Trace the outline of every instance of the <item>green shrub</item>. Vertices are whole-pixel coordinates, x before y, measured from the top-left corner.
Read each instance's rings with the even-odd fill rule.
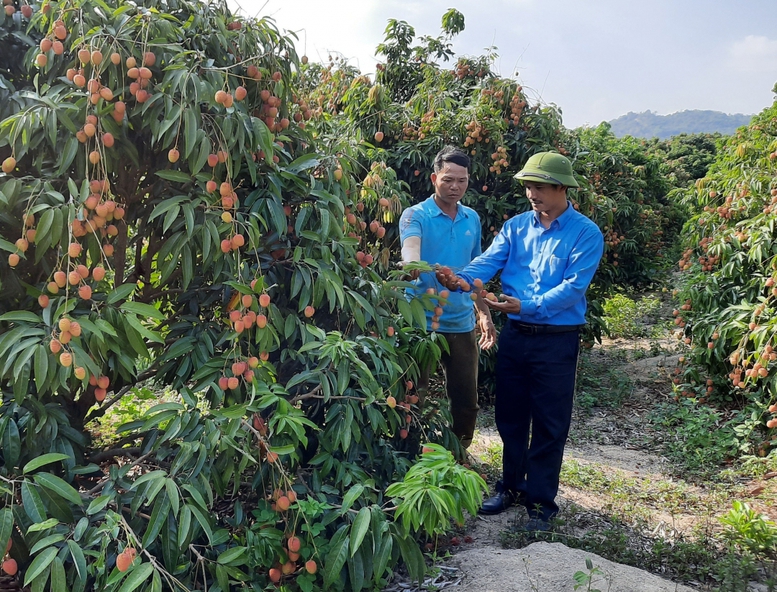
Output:
[[[683,203],[692,213],[683,231],[685,250],[679,263],[683,276],[683,286],[678,295],[679,303],[675,322],[692,347],[679,389],[688,392],[705,391],[706,400],[720,407],[751,410],[758,415],[750,438],[758,443],[758,454],[764,455],[777,444],[777,423],[768,408],[777,403],[777,382],[774,334],[777,327],[775,308],[777,269],[775,254],[777,239],[774,230],[777,195],[777,102],[754,117],[749,125],[740,129],[719,146],[715,161],[706,175],[682,193]],[[749,422],[753,419],[748,412],[742,417]]]
[[[477,473],[458,464],[450,452],[437,444],[425,444],[419,461],[405,474],[403,481],[390,485],[385,494],[394,498],[397,504],[395,519],[400,520],[406,532],[421,533],[434,537],[444,534],[452,529],[451,519],[460,527],[465,523],[462,509],[466,509],[472,516],[476,515],[482,500],[482,495],[488,491],[487,484]]]
[[[645,320],[655,314],[660,305],[658,298],[645,296],[636,301],[623,294],[617,294],[605,300],[603,306],[605,330],[610,337],[621,337],[625,338],[642,337],[647,335],[646,324]]]
[[[750,508],[748,504],[738,501],[733,501],[731,510],[719,518],[725,527],[724,534],[729,541],[740,550],[750,553],[757,558],[777,560],[777,524]]]

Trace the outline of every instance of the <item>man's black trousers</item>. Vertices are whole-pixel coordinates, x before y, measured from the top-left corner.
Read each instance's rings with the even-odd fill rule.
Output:
[[[558,491],[559,477],[565,443],[570,428],[579,344],[579,327],[549,327],[527,325],[509,320],[501,332],[496,368],[496,390],[495,411],[497,428],[503,441],[503,488],[515,493],[533,517],[549,520],[558,510],[555,500]]]

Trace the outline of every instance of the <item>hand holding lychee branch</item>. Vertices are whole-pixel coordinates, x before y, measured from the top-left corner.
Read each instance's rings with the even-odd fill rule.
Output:
[[[470,289],[469,284],[461,278],[453,273],[449,267],[441,266],[436,266],[434,270],[437,281],[448,289],[456,291],[460,289],[463,291],[469,291]]]
[[[400,279],[405,279],[409,277],[411,279],[417,279],[421,273],[425,273],[434,271],[434,267],[424,261],[401,261],[396,264],[399,270],[389,272],[389,277],[392,277]]]
[[[483,292],[483,281],[478,278],[474,279],[471,285],[467,280],[455,274],[449,267],[436,265],[435,268],[435,273],[437,280],[449,290],[453,290],[471,293],[472,300],[475,301],[480,293]]]

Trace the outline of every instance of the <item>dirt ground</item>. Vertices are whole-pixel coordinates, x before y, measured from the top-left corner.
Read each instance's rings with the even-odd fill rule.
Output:
[[[576,410],[571,433],[565,452],[565,465],[582,470],[591,466],[606,480],[618,480],[665,492],[676,488],[680,502],[675,505],[656,504],[651,497],[629,499],[628,495],[618,502],[596,490],[575,487],[562,483],[557,501],[560,507],[561,529],[573,537],[588,529],[606,528],[607,516],[623,515],[639,533],[648,533],[666,540],[673,540],[720,527],[717,517],[729,509],[731,504],[712,488],[685,482],[675,476],[668,460],[647,444],[660,438],[660,434],[647,437],[647,416],[657,404],[672,397],[671,378],[679,357],[677,340],[666,335],[660,339],[605,340],[584,354],[592,362],[628,378],[626,395],[618,406]],[[423,587],[414,587],[406,582],[396,581],[386,591],[459,589],[476,592],[523,590],[516,582],[527,570],[517,554],[506,581],[495,584],[492,578],[482,587],[472,583],[460,566],[487,565],[504,546],[504,536],[526,520],[525,509],[515,508],[497,516],[471,518],[448,551],[453,560],[440,561]],[[484,408],[476,437],[469,451],[474,461],[498,466],[501,442],[493,422],[493,411]],[[767,515],[775,512],[774,505],[761,503],[771,493],[777,497],[777,478],[768,482],[769,474],[763,481],[742,483],[736,491],[737,499],[749,497],[748,502]],[[456,562],[456,554],[466,552],[467,562]],[[642,588],[634,584],[633,591],[659,589],[646,585]],[[667,590],[684,589],[667,581]],[[571,525],[564,525],[564,517],[572,515]],[[573,589],[571,580],[569,586],[553,589]],[[685,506],[681,500],[695,500]],[[460,589],[462,581],[470,583]],[[695,589],[707,589],[699,584]]]

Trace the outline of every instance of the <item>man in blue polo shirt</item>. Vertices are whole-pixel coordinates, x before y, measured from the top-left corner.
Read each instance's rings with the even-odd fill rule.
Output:
[[[501,271],[502,293],[498,302],[486,301],[491,308],[507,314],[508,319],[500,335],[496,369],[495,415],[497,427],[503,442],[503,478],[497,485],[496,494],[482,504],[480,514],[498,514],[517,502],[527,507],[530,519],[525,530],[548,530],[558,507],[555,503],[564,448],[570,425],[579,345],[579,331],[585,324],[586,292],[603,254],[603,234],[593,222],[575,210],[566,198],[567,187],[578,187],[569,160],[560,154],[547,152],[533,155],[515,178],[523,182],[532,210],[516,216],[506,222],[488,250],[461,271],[458,276],[438,277],[451,289],[459,287],[459,277],[472,284],[476,277],[485,282]]]
[[[436,192],[426,200],[405,210],[399,220],[403,262],[420,261],[447,266],[455,271],[461,269],[481,253],[481,227],[479,217],[474,210],[459,203],[468,187],[470,158],[460,150],[448,145],[437,154],[431,179]],[[478,409],[477,395],[478,345],[484,350],[494,346],[496,336],[489,309],[480,297],[474,304],[469,294],[451,293],[441,316],[427,310],[427,329],[438,331],[444,336],[450,351],[441,358],[453,422],[452,430],[466,449],[472,441]],[[443,287],[432,272],[414,275],[417,295],[431,288],[440,291]],[[419,390],[423,394],[428,387],[430,368],[422,368]],[[480,333],[480,341],[476,336],[476,322]]]

